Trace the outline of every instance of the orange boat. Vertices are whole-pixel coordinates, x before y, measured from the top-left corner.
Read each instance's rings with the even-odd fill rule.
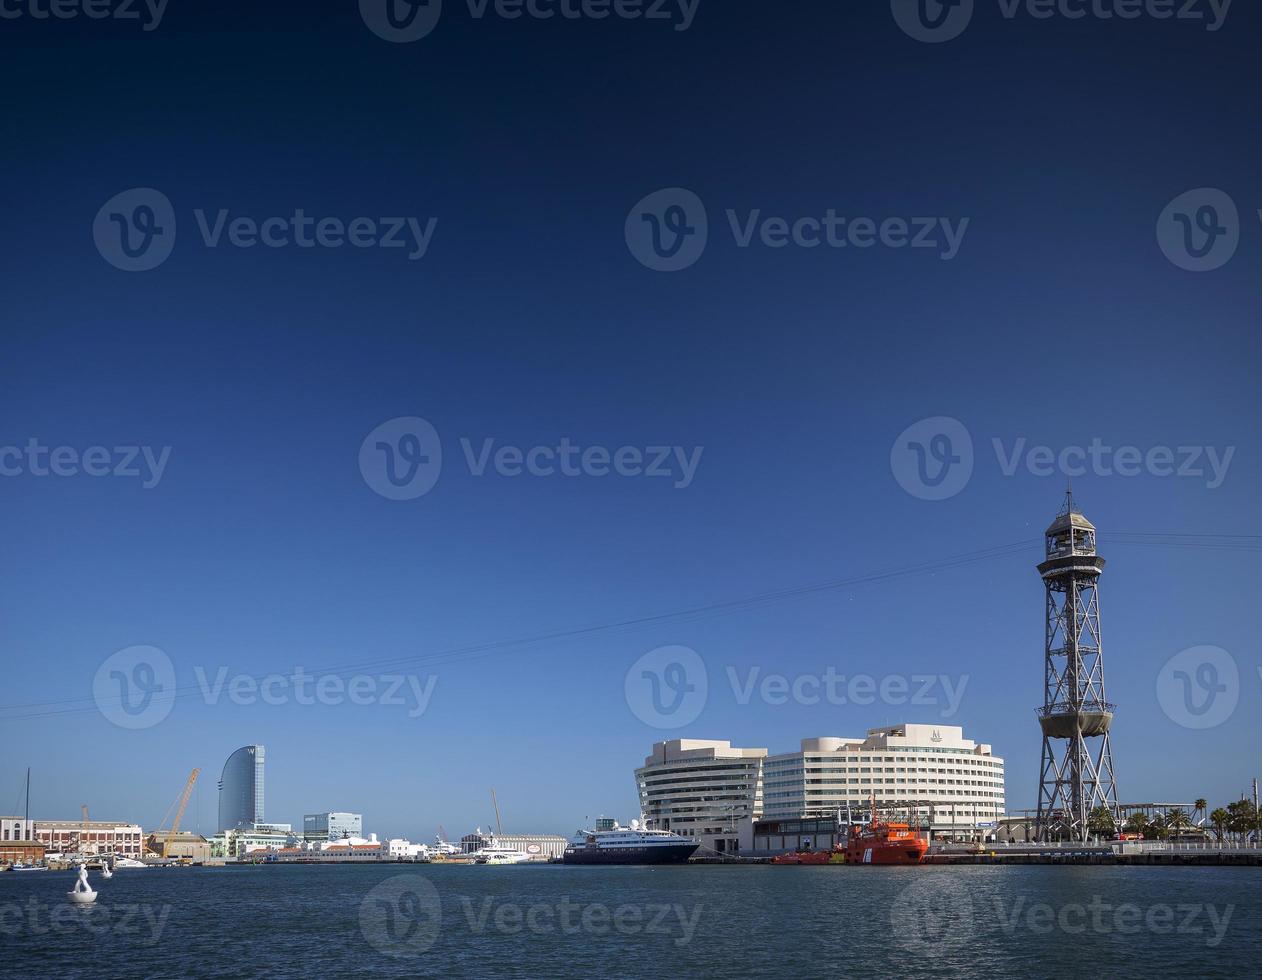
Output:
[[[846,850],[846,864],[910,865],[921,864],[928,847],[928,841],[910,828],[909,824],[884,822],[874,812],[871,824],[852,826]]]

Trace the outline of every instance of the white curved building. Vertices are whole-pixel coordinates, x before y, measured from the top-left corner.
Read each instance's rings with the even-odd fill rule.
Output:
[[[763,816],[766,820],[835,815],[840,811],[865,809],[874,795],[878,805],[917,802],[919,814],[930,818],[933,830],[966,832],[995,825],[1005,811],[1004,760],[992,754],[990,745],[965,739],[962,727],[919,724],[902,724],[869,730],[865,739],[828,737],[804,739],[798,752],[767,757],[763,770]]]
[[[762,765],[767,753],[766,748],[736,748],[728,741],[677,739],[654,744],[652,754],[635,773],[642,814],[655,829],[665,830],[698,840],[704,851],[725,853],[737,851],[741,824],[762,815]]]

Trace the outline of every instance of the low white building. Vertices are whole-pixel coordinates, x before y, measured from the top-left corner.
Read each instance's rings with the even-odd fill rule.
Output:
[[[378,840],[374,833],[367,838],[358,837],[297,843],[284,847],[253,848],[244,855],[253,860],[312,863],[356,863],[390,861],[423,861],[429,858],[429,850],[424,844],[415,844],[405,839]]]
[[[288,829],[289,825],[268,825],[260,824],[253,828],[242,828],[220,833],[209,838],[212,857],[227,858],[243,857],[252,852],[272,850],[294,846],[298,843],[297,837]]]
[[[404,839],[391,839],[387,841],[388,853],[388,859],[393,860],[413,861],[427,859],[429,855],[429,848],[424,844],[417,844]]]
[[[35,839],[33,827],[35,821],[17,816],[0,816],[0,841],[6,842],[15,841],[30,841]]]

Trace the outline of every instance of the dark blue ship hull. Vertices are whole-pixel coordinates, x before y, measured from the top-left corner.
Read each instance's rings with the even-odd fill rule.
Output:
[[[675,864],[685,863],[699,847],[698,843],[686,842],[677,844],[647,847],[642,846],[601,848],[594,846],[568,847],[563,854],[563,864],[640,865]]]

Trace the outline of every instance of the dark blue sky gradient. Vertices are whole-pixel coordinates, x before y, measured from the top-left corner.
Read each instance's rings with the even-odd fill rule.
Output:
[[[0,21],[5,98],[3,444],[172,446],[162,484],[145,492],[132,479],[1,479],[3,705],[89,698],[96,665],[120,647],[152,643],[168,652],[186,684],[196,663],[256,674],[424,655],[839,579],[1037,537],[1059,508],[1064,479],[1001,475],[990,442],[1237,446],[1227,481],[1086,476],[1075,485],[1110,562],[1102,586],[1109,694],[1120,706],[1114,748],[1123,799],[1233,799],[1255,774],[1243,749],[1260,735],[1255,554],[1108,542],[1109,530],[1259,534],[1258,385],[1262,183],[1256,122],[1258,9],[1238,2],[1216,34],[1182,22],[1008,21],[985,2],[962,38],[935,47],[908,39],[883,3],[702,3],[690,31],[655,23],[474,20],[452,0],[434,34],[413,44],[388,45],[365,29],[354,4],[203,5],[172,0],[158,30],[97,22]],[[322,808],[363,811],[366,829],[427,839],[440,821],[454,834],[488,822],[493,784],[510,830],[569,832],[589,814],[636,815],[632,773],[655,740],[685,734],[791,751],[800,739],[904,720],[955,722],[1007,759],[1009,806],[1034,805],[1044,610],[1033,542],[1025,554],[764,607],[551,643],[440,665],[432,706],[420,720],[395,707],[244,707],[184,701],[155,729],[124,732],[90,710],[0,721],[0,812],[17,802],[26,765],[35,767],[37,816],[72,818],[86,801],[94,814],[156,824],[192,766],[201,766],[200,829],[214,830],[214,781],[231,750],[254,741],[268,746],[268,818],[291,822]],[[727,664],[785,673],[967,673],[967,695],[955,720],[898,707],[736,705],[722,675]],[[582,445],[704,445],[697,481],[470,477],[457,440],[553,446],[563,435]],[[959,257],[944,263],[931,250],[736,248],[724,209],[779,215],[947,216],[971,220]],[[249,215],[438,217],[430,254],[412,263],[401,250],[202,247],[192,209]],[[622,677],[640,654],[668,642],[692,645],[710,664],[711,699],[701,719],[677,733],[648,728],[625,705]],[[676,185],[696,191],[710,210],[710,248],[691,270],[664,276],[636,263],[622,238],[627,211],[648,192]],[[1241,667],[1240,707],[1221,728],[1189,732],[1164,716],[1153,692],[1158,667],[1181,649],[1205,642],[1231,650]],[[977,445],[978,467],[966,491],[943,503],[913,499],[891,477],[889,447],[906,425],[939,414],[963,420]],[[445,471],[428,497],[399,504],[373,494],[356,468],[360,441],[384,419],[424,416],[444,437]],[[1166,261],[1153,233],[1158,214],[1179,193],[1205,186],[1224,188],[1241,207],[1241,249],[1223,269],[1197,276]],[[145,185],[165,192],[180,219],[174,255],[152,272],[124,274],[97,255],[91,220],[112,194]]]

